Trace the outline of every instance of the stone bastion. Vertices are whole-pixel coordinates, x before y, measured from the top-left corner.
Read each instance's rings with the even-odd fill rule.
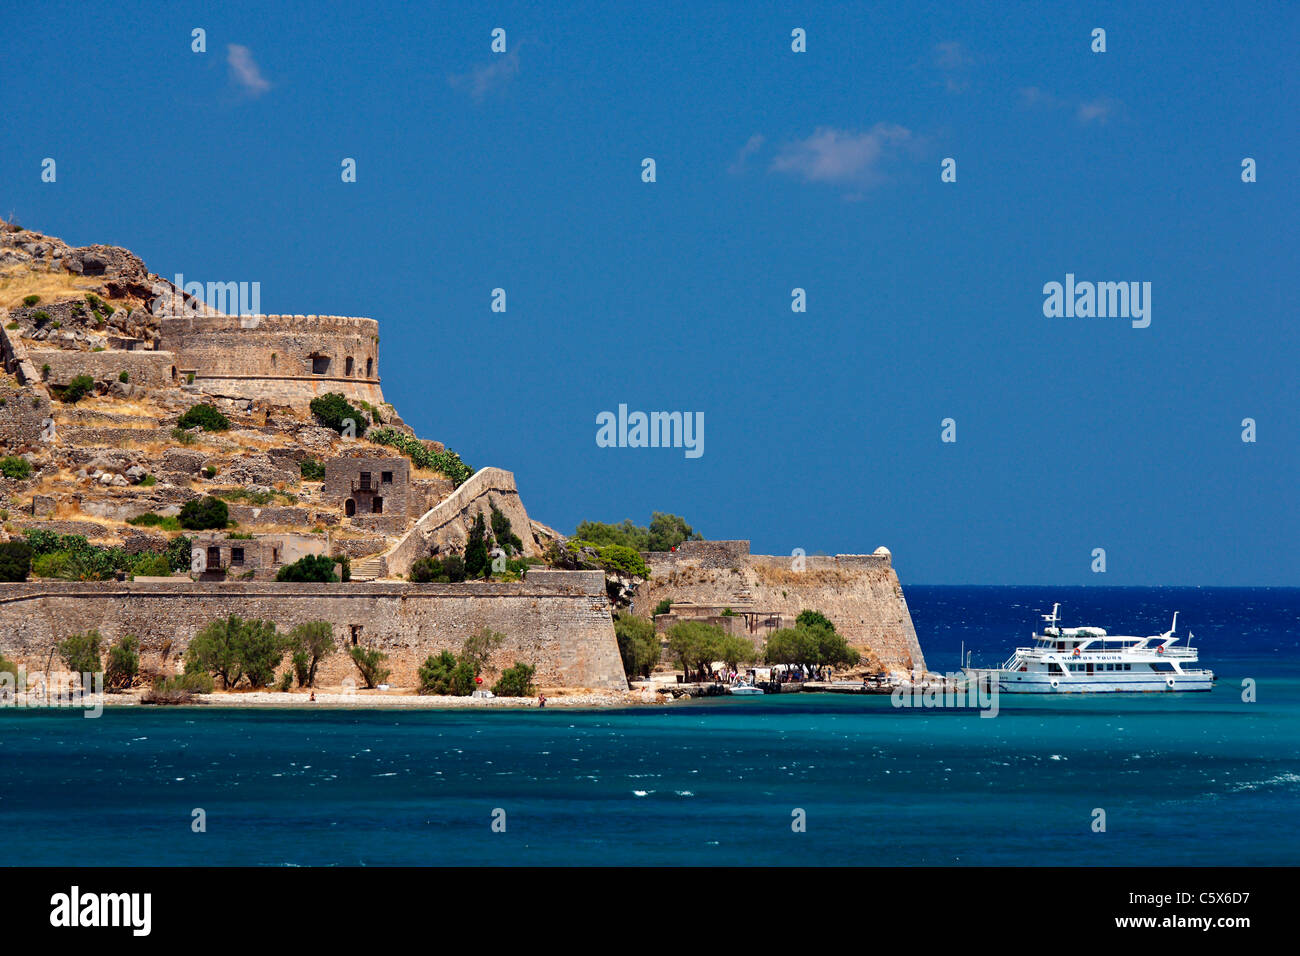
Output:
[[[161,318],[159,350],[174,353],[182,381],[193,373],[195,385],[204,393],[237,398],[262,398],[294,405],[333,391],[375,405],[384,403],[378,371],[378,321],[368,318],[334,316],[274,315],[213,315],[176,316]]]
[[[891,555],[884,549],[866,555],[839,555],[775,556],[750,554],[750,541],[684,541],[675,552],[642,552],[653,576],[636,590],[635,614],[649,619],[662,598],[706,608],[727,608],[771,627],[759,627],[753,637],[765,639],[770,628],[791,626],[802,610],[818,610],[827,616],[852,647],[873,653],[888,671],[925,671],[925,662],[898,576],[893,569]]]

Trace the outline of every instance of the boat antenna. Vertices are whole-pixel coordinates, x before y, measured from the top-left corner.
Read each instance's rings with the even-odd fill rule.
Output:
[[[1055,627],[1058,619],[1059,603],[1054,603],[1052,612],[1050,615],[1044,614],[1040,616],[1047,622],[1050,626]]]

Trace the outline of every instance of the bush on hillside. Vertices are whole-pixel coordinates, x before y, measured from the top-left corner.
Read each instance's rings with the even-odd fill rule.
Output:
[[[179,518],[181,527],[188,530],[201,530],[224,529],[229,523],[229,508],[223,500],[209,496],[185,502],[180,511]]]
[[[231,424],[228,418],[214,406],[209,404],[198,404],[189,409],[179,417],[177,427],[184,429],[199,427],[208,432],[219,432],[229,430]]]

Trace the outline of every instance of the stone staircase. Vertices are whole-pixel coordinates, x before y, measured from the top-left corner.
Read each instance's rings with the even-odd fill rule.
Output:
[[[385,562],[382,555],[371,555],[353,563],[351,567],[351,581],[371,581],[383,576],[385,572]]]

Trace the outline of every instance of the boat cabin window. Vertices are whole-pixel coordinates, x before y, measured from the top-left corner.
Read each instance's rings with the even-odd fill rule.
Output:
[[[1049,666],[1048,669],[1049,673],[1061,673],[1062,671],[1060,665],[1054,662],[1049,662]]]
[[[1173,671],[1173,667],[1172,663],[1163,661],[1152,663],[1150,666],[1153,671],[1160,672],[1169,672]]]

